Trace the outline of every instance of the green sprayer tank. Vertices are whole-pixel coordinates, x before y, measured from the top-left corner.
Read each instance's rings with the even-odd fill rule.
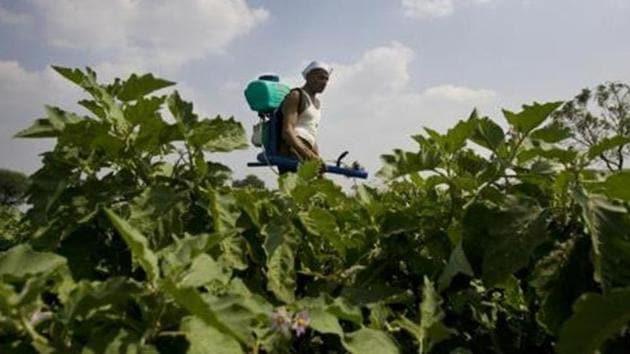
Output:
[[[275,75],[263,75],[256,80],[249,83],[244,93],[247,101],[251,109],[257,112],[264,113],[269,113],[274,111],[280,105],[284,98],[290,92],[290,87],[279,82],[279,77]]]

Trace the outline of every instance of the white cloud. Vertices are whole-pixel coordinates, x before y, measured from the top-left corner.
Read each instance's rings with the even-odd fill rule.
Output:
[[[17,13],[5,8],[0,3],[0,24],[15,25],[19,25],[28,23],[32,18],[26,14],[21,13]]]
[[[31,0],[43,18],[47,39],[50,45],[88,50],[96,54],[111,56],[107,61],[115,64],[126,63],[153,69],[157,67],[176,68],[192,60],[200,59],[209,54],[222,52],[233,40],[248,33],[254,28],[266,20],[269,14],[267,10],[260,8],[250,8],[244,0],[192,0],[180,1],[158,0],[114,0],[105,2],[98,0]]]
[[[402,8],[405,17],[416,19],[436,18],[445,17],[452,14],[455,10],[456,6],[455,2],[460,2],[464,3],[466,2],[474,4],[482,4],[491,2],[493,0],[402,0]]]
[[[334,70],[328,89],[322,96],[323,109],[320,138],[323,155],[331,159],[346,149],[350,151],[349,160],[356,159],[365,165],[371,172],[375,172],[381,166],[379,156],[396,148],[417,149],[410,136],[421,132],[424,126],[443,132],[452,127],[458,120],[466,118],[475,106],[485,113],[494,109],[499,96],[491,89],[480,89],[448,83],[419,90],[413,88],[409,68],[415,57],[413,50],[399,43],[394,43],[369,50],[355,63],[334,63]]]
[[[451,14],[454,10],[453,0],[402,0],[402,5],[405,17],[420,19],[434,17],[443,17]]]

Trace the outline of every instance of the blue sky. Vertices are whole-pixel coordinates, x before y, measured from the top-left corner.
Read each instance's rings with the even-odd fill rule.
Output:
[[[581,88],[610,80],[630,82],[630,0],[318,0],[267,1],[259,0],[108,0],[26,0],[20,1],[0,0],[0,111],[3,127],[0,137],[0,166],[32,173],[39,165],[39,153],[51,147],[51,142],[10,139],[13,134],[43,114],[44,103],[72,109],[82,94],[51,72],[49,65],[92,67],[105,79],[148,71],[177,82],[181,95],[194,102],[197,112],[203,116],[235,116],[249,130],[256,117],[245,104],[242,91],[248,81],[265,72],[279,73],[288,83],[301,84],[299,72],[311,59],[325,60],[335,67],[328,90],[322,95],[323,111],[320,140],[325,158],[332,159],[345,150],[373,172],[380,166],[379,156],[395,147],[415,148],[409,136],[418,133],[425,126],[444,131],[476,107],[502,124],[501,107],[515,110],[524,103],[572,98]],[[228,164],[238,177],[254,172],[269,182],[275,178],[267,169],[248,169],[244,165],[258,153],[254,149],[210,157]]]

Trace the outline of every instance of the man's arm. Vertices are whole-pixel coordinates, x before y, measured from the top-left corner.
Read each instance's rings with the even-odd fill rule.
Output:
[[[298,136],[294,128],[297,123],[299,106],[300,92],[296,90],[292,90],[282,106],[283,117],[284,117],[282,125],[282,137],[291,147],[295,148],[300,155],[307,159],[320,159],[317,153],[306,145],[302,141]]]

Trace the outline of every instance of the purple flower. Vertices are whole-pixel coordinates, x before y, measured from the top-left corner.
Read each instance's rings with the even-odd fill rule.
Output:
[[[295,315],[293,319],[292,328],[295,332],[297,337],[299,337],[305,333],[306,329],[310,323],[310,317],[307,311],[303,310],[296,314]]]
[[[291,322],[291,318],[289,314],[284,306],[283,306],[276,309],[271,315],[271,320],[272,324],[271,325],[272,329],[283,334],[286,337],[290,337]]]

